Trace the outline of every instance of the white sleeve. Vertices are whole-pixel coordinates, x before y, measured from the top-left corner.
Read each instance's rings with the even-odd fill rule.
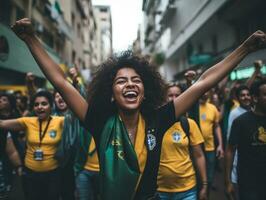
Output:
[[[7,139],[11,138],[12,137],[11,132],[8,131],[7,135]]]

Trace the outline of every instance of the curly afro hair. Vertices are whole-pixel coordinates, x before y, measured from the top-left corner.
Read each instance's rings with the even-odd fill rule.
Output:
[[[131,68],[135,70],[142,80],[144,87],[145,100],[141,103],[141,112],[144,116],[144,117],[148,115],[154,110],[160,106],[164,103],[166,85],[154,66],[151,66],[147,60],[141,57],[135,55],[130,51],[126,51],[118,55],[116,55],[110,58],[100,66],[93,79],[88,89],[89,96],[88,97],[88,101],[90,105],[99,112],[108,112],[111,114],[117,112],[117,108],[116,104],[111,102],[113,81],[118,71],[123,68]]]

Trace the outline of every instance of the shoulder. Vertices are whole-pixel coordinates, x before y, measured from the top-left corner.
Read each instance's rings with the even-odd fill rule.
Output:
[[[63,125],[65,117],[63,116],[52,116],[52,119],[53,123],[58,123],[62,125]]]
[[[192,118],[187,118],[188,120],[189,125],[194,126],[192,125],[196,125],[196,124],[195,120],[191,119]]]
[[[254,116],[252,112],[251,111],[247,111],[249,112],[246,112],[237,117],[234,121],[236,123],[246,122],[247,121],[254,118]]]
[[[15,119],[21,123],[22,123],[25,122],[23,123],[32,122],[36,122],[37,121],[37,117],[22,117]]]
[[[218,110],[215,105],[211,104],[213,103],[208,103],[208,101],[206,104],[208,109],[210,109],[214,111],[217,111],[218,113]]]

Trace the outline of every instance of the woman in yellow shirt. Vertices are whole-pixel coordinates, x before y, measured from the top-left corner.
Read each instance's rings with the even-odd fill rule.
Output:
[[[189,129],[189,139],[180,122],[177,122],[170,127],[166,132],[163,139],[159,171],[157,180],[158,188],[157,190],[161,200],[192,200],[201,199],[199,200],[207,199],[207,179],[205,161],[205,157],[200,145],[204,142],[202,135],[195,121],[191,119],[188,119]],[[167,100],[168,102],[172,101],[182,93],[181,87],[176,84],[168,86],[167,93]],[[199,174],[200,183],[197,183],[196,178],[196,170]],[[197,189],[200,189],[198,199],[197,196]],[[193,157],[194,163],[194,167],[192,162],[191,156]],[[191,150],[191,155],[190,154],[190,148]],[[196,169],[194,169],[195,165]]]
[[[59,141],[60,141],[62,132],[64,117],[51,116],[51,110],[53,103],[53,96],[47,91],[41,90],[34,95],[32,100],[33,104],[33,109],[35,113],[36,117],[25,117],[9,120],[0,120],[0,128],[8,130],[25,131],[26,135],[27,147],[26,154],[24,162],[26,175],[25,176],[25,195],[28,200],[37,200],[35,199],[44,200],[59,200],[60,182],[60,172],[58,168],[58,164],[54,157]]]
[[[120,200],[129,199],[150,199],[155,195],[158,167],[159,163],[162,137],[166,130],[178,120],[180,116],[196,102],[200,96],[214,86],[230,72],[249,53],[264,47],[266,43],[266,36],[262,31],[257,31],[245,41],[242,45],[223,60],[203,73],[197,82],[181,95],[172,102],[164,106],[160,107],[163,96],[163,89],[164,83],[159,75],[147,60],[137,56],[130,52],[126,52],[118,56],[109,59],[100,66],[90,85],[90,95],[87,102],[67,80],[63,72],[58,65],[51,59],[42,46],[34,32],[30,19],[21,19],[12,27],[15,33],[25,42],[40,68],[46,76],[63,97],[69,107],[93,136],[95,141],[99,157],[100,169],[100,191],[101,199],[107,200],[112,199]]]

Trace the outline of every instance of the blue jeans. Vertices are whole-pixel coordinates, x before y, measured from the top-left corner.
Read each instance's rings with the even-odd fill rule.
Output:
[[[78,199],[81,200],[92,200],[96,199],[97,193],[98,179],[99,173],[97,172],[91,171],[84,169],[77,175],[76,180],[76,184]]]
[[[197,192],[196,187],[195,187],[191,189],[183,192],[172,192],[174,193],[166,192],[158,192],[160,199],[161,200],[197,200]]]
[[[210,187],[211,185],[213,180],[215,168],[215,160],[216,158],[215,151],[205,151],[206,164],[207,176],[207,180]]]

